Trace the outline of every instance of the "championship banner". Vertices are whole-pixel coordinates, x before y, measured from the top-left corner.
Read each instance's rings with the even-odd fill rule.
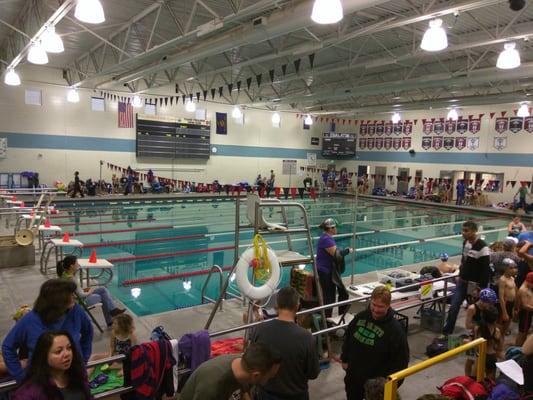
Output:
[[[501,134],[508,130],[509,126],[509,119],[506,117],[499,117],[495,119],[495,131]]]
[[[367,148],[370,150],[374,149],[375,143],[375,139],[373,138],[367,138]]]
[[[429,135],[432,133],[433,129],[433,123],[434,119],[430,120],[422,119],[423,127],[423,134],[428,135]]]
[[[478,133],[480,131],[481,123],[481,119],[483,115],[484,114],[480,114],[478,118],[474,118],[473,116],[469,116],[469,131],[474,134]]]
[[[380,121],[376,123],[375,127],[375,131],[378,136],[382,136],[384,133],[384,121]]]
[[[375,145],[376,149],[381,150],[383,147],[383,138],[381,137],[379,137],[375,139]]]
[[[402,144],[402,138],[393,138],[393,149],[395,150],[399,150],[401,148]]]
[[[361,136],[365,136],[367,133],[367,128],[368,126],[366,122],[362,121],[361,120],[360,130],[360,134]]]
[[[530,117],[526,117],[524,120],[524,130],[525,130],[529,133],[533,133],[533,118],[531,115]]]
[[[393,130],[393,125],[392,121],[387,121],[384,126],[384,130],[385,134],[386,135],[390,136],[392,134]]]
[[[442,148],[443,144],[443,138],[441,137],[433,137],[433,147],[435,150],[439,150]]]
[[[468,122],[467,120],[463,120],[462,117],[458,117],[460,118],[458,119],[456,129],[459,134],[463,134],[467,132],[468,130]]]
[[[424,150],[428,150],[431,148],[432,144],[432,138],[430,137],[423,137],[422,140],[422,145],[421,145]]]
[[[471,137],[467,138],[466,146],[469,150],[473,151],[477,149],[479,146],[479,141],[480,143],[479,137]]]
[[[507,137],[495,137],[494,140],[493,146],[499,151],[500,151],[507,147]]]
[[[413,129],[413,122],[408,120],[404,122],[403,127],[403,132],[405,135],[409,135],[412,133]]]
[[[405,137],[403,138],[402,139],[402,147],[404,150],[408,150],[411,146],[412,141],[411,138],[412,137]]]
[[[521,131],[523,127],[523,118],[521,117],[510,117],[509,120],[509,130],[513,133],[517,133]]]
[[[455,132],[456,128],[456,121],[452,120],[447,120],[445,123],[445,130],[447,134],[452,134]]]
[[[393,125],[393,133],[396,135],[400,135],[402,133],[403,129],[403,124],[400,120],[398,123],[394,124]]]
[[[384,146],[385,150],[390,150],[392,147],[392,138],[390,137],[385,137],[384,140]]]
[[[454,146],[454,138],[452,137],[445,137],[443,143],[443,147],[447,150],[451,150]]]
[[[367,145],[367,138],[359,138],[359,149],[366,149]]]
[[[466,138],[462,137],[456,137],[455,140],[455,147],[459,150],[463,150],[466,146]]]
[[[372,121],[374,122],[369,122],[367,128],[367,133],[369,136],[373,136],[375,134],[376,128],[376,121]]]
[[[439,135],[443,134],[444,130],[444,118],[440,118],[434,122],[433,128],[433,132],[438,135]]]

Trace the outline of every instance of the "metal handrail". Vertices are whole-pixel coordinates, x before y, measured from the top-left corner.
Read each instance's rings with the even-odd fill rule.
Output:
[[[445,276],[426,281],[416,283],[391,290],[391,293],[407,289],[413,289],[421,286],[440,281],[445,281],[443,292],[443,296],[428,300],[429,301],[417,303],[413,306],[439,301],[448,296],[447,291],[447,281],[456,278],[456,275],[451,275],[449,276]],[[371,298],[371,294],[337,302],[299,311],[295,314],[298,316],[314,313],[323,310],[365,301]],[[274,319],[267,319],[222,330],[210,333],[210,337],[222,336],[231,333],[252,328],[264,323],[268,323]],[[322,330],[321,331],[313,332],[313,335],[317,335],[339,329],[348,325],[349,324],[345,324]]]
[[[449,359],[464,352],[474,348],[479,347],[479,352],[476,371],[476,378],[478,382],[482,382],[485,375],[485,364],[487,348],[487,340],[483,338],[479,338],[470,342],[426,360],[398,372],[389,375],[388,381],[385,385],[384,392],[384,400],[396,400],[397,396],[398,381],[441,362]]]
[[[208,275],[202,287],[201,292],[201,300],[203,305],[204,303],[204,299],[212,303],[216,303],[216,300],[214,300],[204,295],[207,288],[209,282],[212,276],[213,272],[217,272],[219,276],[219,289],[220,293],[222,293],[223,285],[223,272],[222,268],[218,265],[213,265],[210,270]],[[222,310],[222,302],[220,302],[219,309]]]

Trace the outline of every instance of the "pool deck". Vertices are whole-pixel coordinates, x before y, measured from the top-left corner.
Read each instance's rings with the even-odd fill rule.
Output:
[[[10,317],[22,304],[30,304],[34,301],[39,288],[46,278],[39,272],[39,265],[17,268],[0,268],[0,306],[4,311],[0,316],[0,334],[2,339],[14,323]],[[141,341],[148,340],[152,328],[162,324],[172,337],[180,338],[185,333],[202,329],[213,306],[205,305],[135,318],[137,335]],[[451,377],[463,374],[464,356],[456,358],[408,378],[400,390],[403,400],[414,400],[424,393],[437,393],[436,386]],[[317,379],[310,382],[311,399],[345,399],[343,379],[344,373],[338,362],[332,362],[329,368],[323,371]],[[412,318],[417,308],[404,312],[410,317],[409,338],[411,353],[410,365],[426,359],[424,353],[426,347],[437,334],[421,329],[417,319]],[[225,302],[223,311],[216,314],[210,331],[216,331],[241,325],[243,309],[239,301],[234,300]],[[131,201],[169,199],[172,195],[115,196],[102,198],[106,200],[127,200]],[[107,351],[109,340],[109,330],[101,334],[96,331],[94,339],[93,352]],[[376,281],[375,271],[364,274],[356,275],[353,280],[357,284]],[[455,334],[463,331],[464,310],[461,310]],[[0,234],[12,233],[12,227],[7,228],[1,219]],[[333,352],[338,353],[342,342],[338,340],[333,340]],[[404,268],[418,271],[422,265],[418,264]],[[472,209],[462,207],[461,209],[471,211],[489,211],[490,209]],[[178,197],[183,198],[205,196],[186,194]],[[513,326],[513,336],[505,338],[507,343],[513,338],[517,326]],[[354,305],[350,311],[355,312],[363,305]],[[76,202],[100,199],[99,198],[76,199]],[[103,316],[97,311],[97,318],[103,322]],[[426,205],[441,206],[434,203],[422,203]],[[348,284],[351,278],[345,278]],[[423,265],[430,264],[424,261]],[[458,262],[456,258],[451,260]]]

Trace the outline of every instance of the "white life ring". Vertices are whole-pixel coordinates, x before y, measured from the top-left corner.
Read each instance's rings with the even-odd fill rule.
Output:
[[[246,250],[241,256],[236,266],[235,273],[237,284],[242,294],[252,300],[260,300],[272,295],[277,288],[280,278],[280,266],[274,251],[267,247],[267,252],[271,267],[271,276],[265,284],[261,286],[255,286],[248,280],[248,271],[252,262],[255,258],[254,248],[253,247]]]

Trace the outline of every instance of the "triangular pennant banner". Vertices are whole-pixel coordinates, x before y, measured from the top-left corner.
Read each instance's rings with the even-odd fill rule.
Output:
[[[257,76],[256,74],[256,78],[257,86],[259,87],[261,86],[262,76],[262,74],[258,74]]]
[[[283,76],[287,75],[286,74],[287,68],[287,64],[283,64],[281,67]]]
[[[240,80],[238,81],[237,82],[237,87],[238,93],[240,93],[241,87],[242,82]]]
[[[273,69],[269,70],[270,81],[272,82],[274,81],[274,77],[275,71],[276,70]]]
[[[247,89],[248,90],[250,90],[251,82],[252,82],[252,78],[250,77],[246,79]]]
[[[309,55],[308,56],[310,67],[312,70],[314,66],[315,53],[313,53]]]
[[[295,73],[298,74],[299,72],[301,61],[301,59],[298,59],[293,62],[295,70]]]
[[[213,101],[216,91],[216,89],[214,88],[211,89],[211,95]]]

